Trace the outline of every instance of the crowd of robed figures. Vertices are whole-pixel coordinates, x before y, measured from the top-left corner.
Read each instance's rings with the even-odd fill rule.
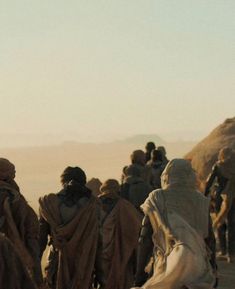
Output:
[[[155,144],[151,142],[146,145],[146,152],[138,149],[131,154],[131,164],[123,168],[120,185],[116,179],[108,179],[100,186],[98,196],[89,188],[84,171],[79,167],[67,167],[61,175],[62,189],[57,193],[47,195],[39,199],[39,218],[24,198],[15,180],[15,166],[5,158],[0,158],[0,254],[1,258],[0,275],[0,289],[34,289],[39,288],[62,289],[128,289],[132,287],[147,289],[210,289],[217,286],[216,246],[214,231],[218,233],[220,256],[226,256],[229,262],[233,261],[235,254],[235,189],[234,160],[235,152],[228,148],[220,149],[218,160],[214,166],[206,184],[205,194],[198,191],[198,183],[196,174],[189,160],[175,159],[168,161],[164,147],[155,148]],[[49,245],[49,252],[44,279],[41,267],[42,254]],[[210,213],[212,206],[215,217],[214,228]],[[211,190],[212,184],[216,182],[216,190]],[[209,196],[212,191],[213,202]]]

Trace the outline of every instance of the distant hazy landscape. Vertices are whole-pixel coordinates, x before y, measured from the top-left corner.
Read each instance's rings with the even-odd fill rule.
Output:
[[[95,177],[103,181],[108,178],[113,178],[120,179],[122,167],[129,163],[129,157],[132,151],[136,149],[144,149],[145,145],[147,141],[153,141],[158,145],[162,145],[166,146],[168,158],[181,157],[191,149],[195,144],[195,142],[185,142],[181,141],[175,142],[166,142],[156,135],[138,135],[133,137],[118,141],[107,143],[93,143],[65,142],[58,145],[36,146],[28,146],[5,148],[1,148],[1,156],[9,159],[16,165],[16,180],[20,186],[22,192],[33,207],[37,210],[37,201],[39,196],[52,192],[57,192],[60,188],[60,177],[61,173],[66,166],[80,166],[86,171],[88,179]]]

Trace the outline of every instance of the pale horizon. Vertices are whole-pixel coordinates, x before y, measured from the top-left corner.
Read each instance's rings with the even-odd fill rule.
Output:
[[[155,139],[159,137],[162,140],[161,143],[196,143],[200,141],[207,136],[206,134],[201,131],[173,131],[175,132],[155,133],[149,134],[145,133],[141,133],[126,135],[122,134],[116,135],[101,135],[97,136],[85,135],[81,135],[74,133],[63,134],[59,134],[47,133],[49,134],[26,133],[12,134],[14,133],[6,134],[1,134],[0,144],[0,148],[5,149],[9,148],[40,147],[55,146],[59,146],[67,144],[108,144],[123,142],[129,143],[132,138],[139,137],[143,136],[143,146],[148,141],[155,141]]]

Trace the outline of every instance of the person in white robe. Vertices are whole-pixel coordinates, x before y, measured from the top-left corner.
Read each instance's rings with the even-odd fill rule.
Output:
[[[162,189],[153,191],[142,206],[145,217],[143,221],[143,228],[141,233],[138,257],[136,279],[134,288],[151,289],[179,289],[183,288],[194,289],[212,289],[215,283],[215,275],[211,263],[211,252],[208,247],[206,241],[209,235],[210,222],[209,209],[209,198],[206,197],[196,189],[197,185],[196,175],[189,161],[182,159],[174,159],[168,163],[162,175]],[[150,259],[149,249],[153,251]],[[146,252],[145,242],[148,248]],[[145,237],[146,234],[151,237]]]

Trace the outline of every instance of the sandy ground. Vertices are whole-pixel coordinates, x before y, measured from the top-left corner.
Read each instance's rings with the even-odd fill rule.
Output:
[[[235,263],[229,264],[225,261],[218,261],[219,275],[219,287],[218,285],[217,289],[235,289]],[[46,259],[46,253],[44,256],[43,264],[43,268],[45,267]]]
[[[219,261],[218,263],[219,273],[219,284],[218,289],[235,289],[235,263],[229,264],[227,262],[223,261]]]

